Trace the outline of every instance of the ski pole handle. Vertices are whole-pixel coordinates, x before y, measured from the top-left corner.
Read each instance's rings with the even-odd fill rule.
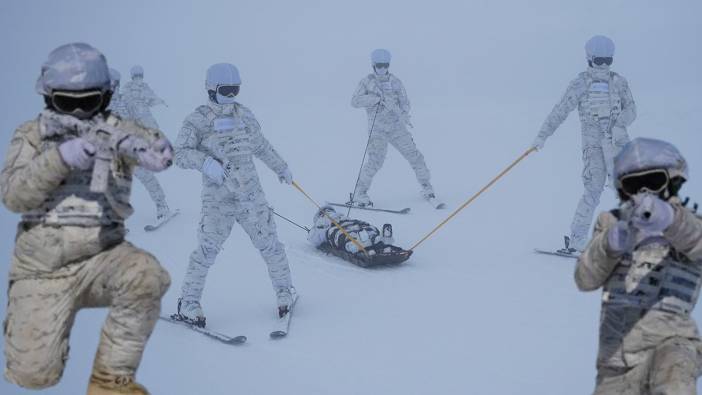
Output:
[[[321,206],[314,200],[298,185],[296,181],[292,180],[292,185],[297,189],[311,202],[336,226],[349,240],[368,256],[368,253],[364,246],[354,238],[339,224],[330,216],[326,212],[322,210]]]

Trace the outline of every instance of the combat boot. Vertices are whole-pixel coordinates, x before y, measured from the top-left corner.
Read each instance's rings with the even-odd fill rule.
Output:
[[[92,373],[87,391],[87,395],[149,395],[149,392],[141,385],[135,382],[133,376],[116,376]]]

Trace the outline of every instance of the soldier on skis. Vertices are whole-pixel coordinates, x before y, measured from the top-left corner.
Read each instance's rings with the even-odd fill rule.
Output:
[[[404,86],[398,78],[389,72],[391,57],[390,52],[384,49],[376,49],[371,54],[371,61],[373,72],[361,80],[351,100],[351,105],[356,108],[365,108],[368,118],[369,137],[366,160],[362,167],[358,181],[349,204],[361,206],[371,206],[372,202],[368,194],[373,178],[383,165],[387,152],[388,143],[396,148],[413,168],[421,188],[422,197],[435,206],[442,206],[437,200],[430,179],[430,172],[426,165],[423,155],[418,149],[407,127],[412,127],[410,120],[410,104]]]
[[[124,92],[120,90],[121,75],[117,70],[111,69],[111,77],[113,88],[113,97],[109,109],[123,119],[133,120],[147,127],[158,129],[159,127],[149,108],[158,104],[165,104],[162,99],[158,98],[143,80],[143,69],[139,66],[134,66],[131,71],[132,80],[125,85]],[[138,168],[133,175],[143,184],[156,206],[157,212],[157,224],[167,221],[179,211],[171,211],[167,203],[164,191],[154,174],[147,170]]]
[[[213,264],[223,244],[228,237],[235,222],[239,223],[250,237],[253,244],[260,252],[266,264],[277,299],[278,313],[281,317],[287,313],[293,301],[295,291],[285,250],[278,238],[272,211],[267,202],[253,160],[255,156],[275,172],[281,182],[291,184],[294,179],[287,165],[261,132],[259,124],[251,111],[235,100],[241,84],[238,68],[233,65],[221,62],[210,67],[206,74],[206,88],[209,98],[209,103],[198,107],[185,120],[176,142],[175,161],[180,168],[199,170],[202,174],[202,206],[201,219],[198,228],[198,246],[191,255],[175,317],[196,326],[204,327],[206,323],[204,313],[200,303],[208,270]]]
[[[543,148],[547,138],[552,135],[574,109],[578,108],[582,131],[583,170],[582,179],[585,190],[579,202],[572,221],[570,235],[565,237],[566,245],[561,251],[567,253],[577,253],[585,247],[592,220],[608,177],[612,180],[613,159],[629,139],[626,129],[632,124],[636,117],[636,106],[627,82],[625,78],[610,70],[614,54],[614,43],[606,36],[594,36],[585,45],[586,57],[588,68],[571,81],[561,100],[553,109],[543,124],[532,145],[539,150]]]
[[[660,140],[637,138],[623,148],[614,163],[614,178],[621,202],[619,208],[599,215],[592,239],[578,260],[575,275],[576,284],[580,290],[589,291],[602,288],[599,352],[597,359],[597,376],[595,394],[696,394],[696,381],[702,367],[702,347],[697,326],[690,316],[698,298],[702,279],[702,219],[684,206],[678,196],[679,190],[688,177],[687,163],[675,147]]]
[[[7,316],[5,322],[5,376],[8,381],[27,388],[40,389],[55,385],[61,378],[69,349],[69,336],[77,310],[89,307],[108,307],[110,311],[103,326],[88,388],[88,395],[144,395],[148,392],[134,380],[147,341],[159,316],[161,299],[170,284],[169,276],[153,255],[125,241],[125,221],[133,212],[129,200],[132,173],[137,165],[156,172],[166,169],[172,162],[172,148],[162,132],[111,115],[107,109],[112,94],[106,58],[88,44],[75,43],[61,46],[50,53],[41,70],[35,89],[44,97],[46,108],[36,119],[26,122],[15,131],[0,178],[2,201],[9,210],[22,214],[9,275]]]

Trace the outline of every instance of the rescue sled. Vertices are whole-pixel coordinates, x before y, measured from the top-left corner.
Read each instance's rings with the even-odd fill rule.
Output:
[[[357,265],[365,268],[382,265],[390,265],[399,264],[408,260],[414,251],[409,250],[405,250],[399,247],[391,245],[385,245],[374,248],[367,248],[368,255],[362,252],[354,253],[334,248],[329,243],[325,243],[317,247],[322,251],[328,254],[331,254]]]

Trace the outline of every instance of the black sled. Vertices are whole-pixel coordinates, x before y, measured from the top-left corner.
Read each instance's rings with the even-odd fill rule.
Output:
[[[408,260],[414,251],[409,250],[405,250],[399,247],[390,245],[384,245],[372,248],[367,248],[368,255],[362,252],[354,253],[334,248],[329,243],[325,243],[317,248],[326,253],[334,255],[340,258],[350,262],[358,266],[366,268],[375,266],[399,264]],[[390,249],[389,252],[385,250]]]

